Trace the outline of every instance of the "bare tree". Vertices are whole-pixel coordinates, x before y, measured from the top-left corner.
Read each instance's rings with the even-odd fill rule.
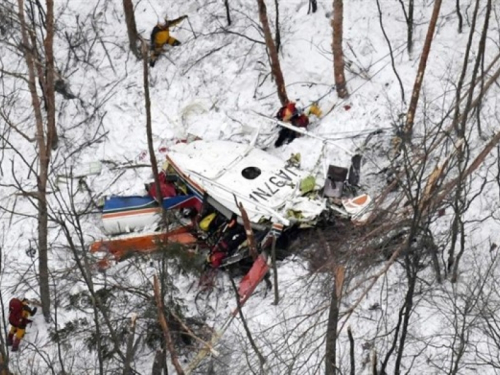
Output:
[[[339,318],[340,300],[341,302],[345,270],[343,266],[339,265],[335,266],[334,275],[334,280],[332,289],[326,335],[325,364],[325,375],[334,375],[338,373],[336,347],[337,343],[337,329]]]
[[[406,9],[405,5],[403,0],[399,0],[400,3],[404,14],[405,20],[407,27],[407,46],[409,54],[411,54],[413,50],[413,36],[414,16],[414,0],[409,0],[408,3],[408,9]]]
[[[231,24],[231,18],[230,11],[229,2],[228,0],[224,0],[224,4],[226,13],[226,17],[228,26],[232,25]]]
[[[349,95],[347,89],[344,68],[344,57],[342,45],[343,37],[343,0],[333,0],[333,16],[331,22],[333,32],[332,45],[334,69],[334,75],[337,94],[339,98],[345,98]]]
[[[139,48],[139,38],[136,25],[135,19],[134,8],[132,0],[123,0],[123,6],[124,10],[128,36],[129,42],[129,46],[132,53],[139,59],[141,58],[141,54]]]
[[[470,87],[467,91],[465,104],[462,109],[460,98],[463,86],[464,78],[467,70],[468,62],[473,36],[476,32],[475,28],[480,2],[476,1],[470,32],[461,74],[457,88],[456,101],[454,111],[453,124],[457,138],[463,141],[464,146],[459,149],[457,168],[460,180],[455,191],[454,201],[452,207],[454,213],[454,217],[451,229],[452,233],[448,258],[448,268],[451,272],[451,282],[457,282],[458,274],[460,260],[464,253],[466,248],[465,239],[465,230],[463,216],[467,210],[470,204],[467,198],[467,193],[470,189],[466,180],[462,178],[466,168],[469,157],[468,143],[466,141],[467,124],[470,123],[470,114],[472,110],[472,105],[475,86]],[[491,13],[491,0],[488,0],[486,10],[483,28],[476,54],[476,61],[473,68],[471,81],[475,83],[479,71],[479,67],[485,56],[485,49],[489,20]],[[479,89],[481,92],[484,88],[481,80]],[[458,243],[459,249],[458,253],[454,252]],[[481,132],[478,121],[478,131],[481,136]]]
[[[415,114],[418,102],[426,68],[426,66],[429,55],[440,10],[442,0],[435,0],[432,15],[429,24],[426,37],[415,80],[411,100],[406,119],[406,123],[404,127],[404,141],[410,141],[412,136],[413,127]]]
[[[32,106],[35,113],[36,135],[39,157],[39,171],[37,177],[38,239],[39,255],[40,292],[44,317],[48,322],[50,318],[50,295],[48,261],[48,239],[47,184],[52,147],[57,144],[57,134],[55,130],[55,105],[54,82],[54,64],[52,47],[54,34],[54,24],[53,1],[47,0],[47,13],[46,17],[47,33],[45,41],[46,61],[46,77],[38,75],[40,62],[34,54],[34,45],[30,43],[24,13],[24,0],[18,0],[19,17],[22,35],[23,52],[28,69],[28,85],[32,101]],[[45,127],[36,85],[36,78],[45,83],[43,85],[47,107],[47,123]]]
[[[463,18],[461,13],[460,4],[460,0],[456,0],[456,10],[458,21],[458,33],[462,33],[463,23]]]
[[[277,88],[277,93],[280,101],[283,106],[289,101],[287,96],[285,84],[279,60],[278,53],[275,43],[272,36],[267,14],[267,9],[264,0],[257,0],[259,12],[259,17],[263,28],[266,45],[271,66],[271,71],[274,78],[276,82]]]

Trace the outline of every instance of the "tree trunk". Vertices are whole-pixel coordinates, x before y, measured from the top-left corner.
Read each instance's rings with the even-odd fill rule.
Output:
[[[336,352],[337,330],[339,315],[339,308],[342,295],[342,290],[344,278],[344,266],[337,266],[335,270],[334,284],[332,290],[331,297],[331,301],[327,326],[325,358],[325,375],[334,375],[339,373],[336,363]]]
[[[280,65],[278,54],[271,32],[267,15],[267,9],[264,0],[257,0],[259,12],[259,17],[263,28],[265,39],[266,44],[269,56],[271,65],[271,71],[274,78],[276,82],[277,88],[277,93],[280,101],[283,106],[289,102],[287,95],[283,76]]]
[[[50,294],[49,281],[48,258],[48,216],[46,196],[47,169],[43,167],[38,178],[38,224],[39,256],[39,263],[40,291],[41,303],[44,317],[47,322],[51,320],[50,313]],[[40,160],[42,160],[42,155],[40,155]]]
[[[476,52],[476,60],[473,69],[471,82],[476,82],[479,69],[482,61],[484,61],[485,56],[485,52],[486,42],[488,32],[489,20],[491,13],[492,7],[491,0],[488,0],[487,3],[485,16],[484,23],[477,51]],[[466,131],[466,126],[472,106],[474,89],[475,85],[472,85],[468,93],[465,107],[461,116],[461,122],[460,126],[458,130],[458,136],[462,138],[465,137]],[[484,84],[483,79],[480,80],[481,86],[480,94],[484,88]],[[479,0],[476,0],[476,7],[479,8]],[[482,97],[481,93],[479,97]]]
[[[458,182],[456,191],[454,208],[457,225],[452,228],[460,233],[460,250],[456,258],[453,263],[453,269],[450,281],[454,284],[458,278],[459,262],[465,250],[465,242],[464,223],[462,219],[467,209],[465,190],[466,179],[462,177],[466,166],[468,153],[465,147],[460,147],[458,155]],[[490,15],[491,17],[492,1],[488,0],[487,3],[484,23],[478,48],[476,52],[476,59],[472,74],[471,82],[476,82],[479,69],[482,61],[484,61],[487,35]],[[474,88],[476,86],[472,85],[468,92],[466,104],[463,109],[463,113],[459,114],[459,107],[457,104],[454,120],[456,119],[456,130],[458,138],[464,140],[467,132],[466,125],[471,112]],[[468,41],[472,44],[472,36],[475,31],[472,27]],[[476,16],[480,1],[476,0],[476,7],[474,17]],[[481,84],[480,93],[485,88],[482,79]],[[454,244],[453,242],[450,252],[453,256]],[[464,59],[464,66],[463,75],[467,65]]]
[[[310,12],[315,13],[317,10],[317,0],[309,0],[309,3],[308,14],[312,13]]]
[[[334,75],[337,94],[339,98],[345,98],[349,95],[346,86],[346,82],[344,70],[344,57],[342,45],[343,35],[343,0],[333,0],[333,17],[331,22],[333,31],[332,47],[334,67]]]
[[[435,0],[433,11],[429,25],[417,73],[417,76],[414,84],[413,91],[405,125],[404,130],[404,140],[409,142],[411,140],[415,114],[419,98],[419,94],[421,89],[426,67],[426,63],[429,55],[436,25],[440,10],[442,0]]]
[[[184,372],[178,360],[177,354],[174,347],[171,336],[169,327],[166,319],[164,313],[164,307],[159,288],[158,278],[155,274],[154,279],[154,294],[157,306],[158,315],[158,319],[163,332],[167,348],[170,353],[171,360],[176,370],[178,375],[184,375]]]
[[[134,341],[136,326],[136,322],[137,316],[134,312],[130,319],[129,334],[128,332],[126,351],[126,357],[123,371],[123,375],[131,375],[135,373],[132,368],[131,364],[134,354]]]
[[[226,12],[226,17],[228,25],[229,26],[231,25],[231,21],[230,10],[228,0],[224,0],[224,4]]]
[[[55,115],[55,92],[54,88],[55,76],[54,58],[53,51],[54,27],[54,5],[53,0],[47,0],[46,28],[47,32],[44,44],[46,65],[45,70],[45,95],[47,107],[47,138],[43,153],[40,149],[40,174],[38,178],[39,207],[39,263],[40,285],[40,291],[43,313],[46,321],[50,321],[50,296],[49,279],[48,256],[48,214],[46,190],[49,169],[50,157],[50,149],[56,149],[58,142]]]
[[[460,128],[460,119],[462,115],[461,113],[462,107],[462,103],[461,99],[466,75],[468,70],[468,64],[470,59],[470,53],[473,41],[474,36],[476,33],[476,28],[477,14],[478,16],[480,2],[476,1],[470,25],[470,30],[467,43],[464,54],[464,58],[461,73],[458,81],[456,85],[455,105],[452,125],[453,125],[456,135],[460,136],[461,133]],[[469,92],[473,92],[475,86],[473,83],[469,88]],[[471,95],[466,95],[468,99]]]
[[[141,56],[138,46],[138,34],[135,20],[134,9],[133,5],[132,0],[123,0],[123,5],[125,16],[126,23],[129,42],[129,46],[132,53],[140,60]]]
[[[11,373],[9,369],[9,362],[6,349],[5,343],[2,337],[0,345],[0,375],[11,375]]]
[[[403,320],[401,330],[401,334],[399,342],[399,346],[396,358],[394,373],[395,375],[399,375],[401,371],[401,364],[405,347],[406,347],[406,338],[408,334],[408,329],[410,325],[410,320],[412,312],[414,295],[417,277],[418,267],[418,258],[415,254],[411,260],[407,255],[405,262],[408,284],[408,290],[405,299]]]
[[[413,47],[413,26],[414,4],[414,0],[409,0],[408,9],[409,10],[406,10],[404,2],[404,0],[399,0],[401,6],[404,14],[405,20],[407,27],[407,44],[408,52],[411,56],[412,53]]]
[[[347,330],[350,346],[349,344],[350,362],[350,375],[354,375],[356,374],[355,367],[355,346],[354,339],[351,328],[349,327],[348,326]]]
[[[456,10],[458,22],[458,33],[462,33],[463,25],[463,19],[460,8],[460,0],[456,0]]]
[[[166,366],[165,367],[166,358],[165,351],[163,350],[157,350],[154,358],[151,375],[164,375],[168,374],[168,370]]]
[[[46,67],[45,68],[45,88],[46,90],[45,95],[47,107],[47,146],[52,148],[53,150],[57,149],[58,139],[56,125],[55,92],[55,67],[53,50],[54,30],[54,5],[53,0],[47,0],[46,28],[47,34],[44,43]]]
[[[407,21],[407,34],[408,52],[411,54],[413,50],[413,28],[414,8],[414,0],[409,0],[408,18]]]
[[[279,0],[276,0],[274,1],[275,5],[275,31],[275,38],[276,50],[278,51],[280,50],[281,42],[280,26],[279,19]]]
[[[148,148],[156,192],[156,199],[161,209],[161,213],[162,223],[166,230],[168,227],[167,211],[163,207],[163,199],[159,179],[158,163],[155,155],[153,143],[152,128],[151,103],[149,90],[148,61],[148,49],[146,43],[143,41],[141,46],[143,59],[143,81],[145,101],[146,119],[146,131]],[[166,246],[167,240],[162,246]]]
[[[18,0],[19,16],[22,36],[23,52],[28,69],[28,86],[32,101],[32,105],[35,115],[36,135],[39,157],[39,171],[37,176],[38,228],[39,271],[40,281],[40,292],[43,314],[47,322],[50,321],[50,296],[48,262],[48,246],[47,242],[48,218],[46,196],[46,187],[48,175],[48,170],[50,158],[50,147],[46,144],[43,119],[40,100],[36,88],[36,78],[35,67],[37,62],[29,43],[28,34],[24,14],[24,4],[23,0]],[[51,0],[48,0],[47,7],[52,6],[51,14],[53,19],[53,4]],[[49,129],[47,139],[48,141],[51,137]],[[49,13],[47,9],[47,18]]]
[[[279,295],[278,278],[276,259],[276,236],[273,235],[272,242],[272,265],[273,271],[274,291],[274,305],[278,305],[280,299]]]

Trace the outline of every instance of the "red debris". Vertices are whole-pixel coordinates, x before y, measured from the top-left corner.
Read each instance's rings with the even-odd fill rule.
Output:
[[[263,252],[257,259],[253,264],[250,270],[243,278],[240,283],[238,291],[239,297],[242,306],[251,295],[257,286],[264,277],[268,271],[269,267],[267,263],[267,257]]]

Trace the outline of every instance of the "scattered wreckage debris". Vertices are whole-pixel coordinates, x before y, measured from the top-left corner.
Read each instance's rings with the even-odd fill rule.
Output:
[[[155,250],[154,244],[163,236],[170,237],[170,243],[177,241],[182,245],[197,246],[209,252],[209,263],[213,268],[223,267],[240,261],[250,255],[247,238],[239,205],[243,205],[260,251],[271,245],[266,239],[274,224],[282,225],[284,234],[291,229],[314,227],[329,212],[350,218],[358,224],[364,221],[371,205],[371,198],[365,194],[355,197],[345,197],[345,192],[355,189],[349,181],[359,183],[360,157],[349,169],[330,165],[324,187],[320,188],[310,172],[301,170],[298,165],[283,160],[253,146],[227,141],[210,141],[196,140],[189,143],[179,143],[171,147],[166,156],[167,160],[160,175],[160,188],[164,197],[163,208],[154,199],[156,193],[153,186],[147,185],[148,196],[112,197],[105,199],[102,216],[104,231],[109,234],[122,234],[132,230],[152,229],[148,233],[127,235],[98,242],[91,247],[114,251],[117,260],[134,251],[149,253]],[[176,220],[174,230],[159,232],[153,231],[160,225],[161,208],[172,212]],[[182,236],[178,236],[179,226],[185,230]],[[344,189],[347,184],[351,189]]]
[[[362,224],[370,214],[371,198],[366,194],[356,195],[360,178],[361,155],[349,153],[353,163],[347,168],[331,165],[322,186],[309,171],[302,170],[297,163],[285,161],[263,150],[255,148],[256,135],[249,145],[226,141],[210,141],[196,140],[189,143],[177,143],[168,150],[160,181],[160,188],[165,199],[161,208],[155,199],[155,189],[151,184],[146,187],[148,195],[140,197],[110,197],[105,202],[102,215],[104,230],[110,234],[122,233],[120,237],[97,241],[91,247],[92,252],[107,252],[116,262],[133,253],[149,253],[160,250],[166,244],[186,245],[187,251],[207,253],[206,271],[200,280],[199,288],[210,287],[217,269],[252,258],[251,266],[238,285],[238,305],[229,315],[220,329],[214,333],[210,341],[189,364],[185,373],[190,374],[216,345],[242,307],[268,273],[270,268],[268,254],[272,243],[289,232],[314,227],[325,218],[339,216],[350,219],[354,224]],[[161,209],[167,209],[176,218],[175,227],[142,234],[123,234],[132,229],[136,230],[155,229],[161,225]],[[110,265],[109,256],[100,262],[105,267]]]

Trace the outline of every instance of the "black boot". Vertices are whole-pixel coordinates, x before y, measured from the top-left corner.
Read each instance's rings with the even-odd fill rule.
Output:
[[[13,341],[13,343],[11,351],[13,352],[17,352],[19,348],[20,341],[16,336]]]

